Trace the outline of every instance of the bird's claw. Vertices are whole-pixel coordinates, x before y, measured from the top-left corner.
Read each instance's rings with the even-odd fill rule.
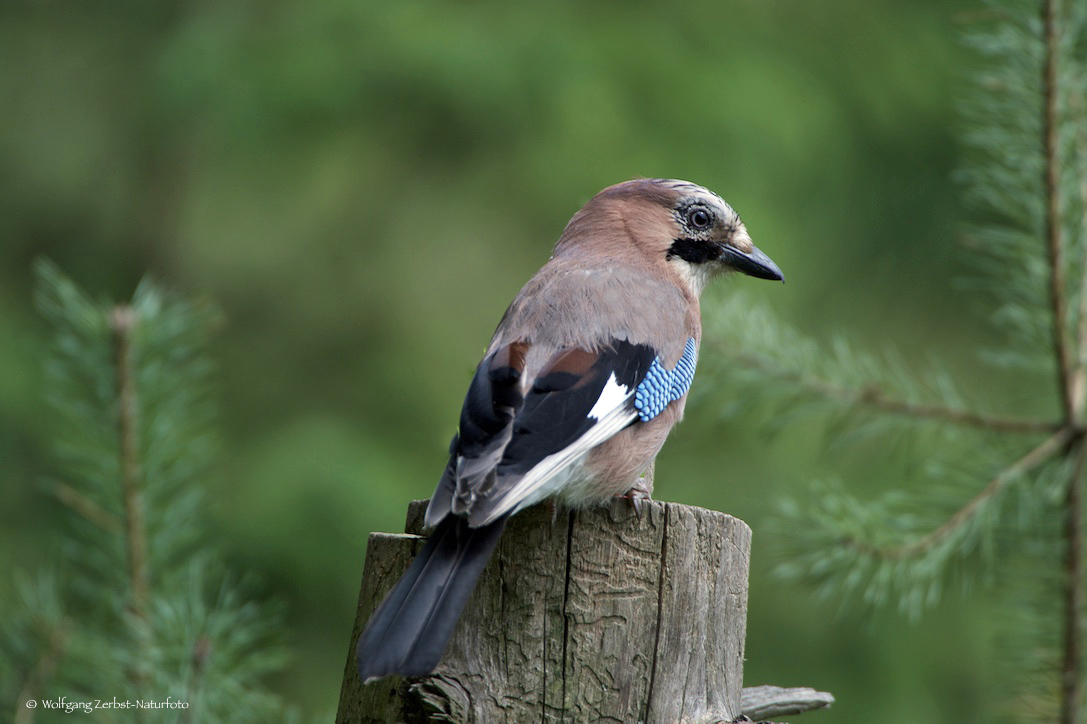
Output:
[[[636,517],[640,520],[645,509],[643,502],[652,500],[651,491],[639,483],[634,485],[630,490],[625,493],[617,495],[616,497],[628,500],[635,513]]]

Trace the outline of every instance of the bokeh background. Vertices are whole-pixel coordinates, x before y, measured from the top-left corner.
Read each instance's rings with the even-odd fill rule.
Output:
[[[56,554],[58,507],[37,484],[51,470],[39,372],[47,330],[31,306],[30,262],[46,254],[97,297],[125,299],[145,273],[188,295],[215,300],[226,320],[215,341],[224,456],[212,489],[214,527],[234,568],[254,571],[287,606],[293,663],[273,685],[308,713],[333,712],[345,660],[368,532],[401,530],[406,502],[432,492],[471,372],[507,302],[542,263],[569,216],[599,188],[636,176],[684,177],[716,190],[740,211],[754,239],[788,274],[784,287],[741,277],[718,284],[704,300],[704,314],[738,288],[819,340],[841,332],[870,349],[898,348],[909,362],[943,358],[971,390],[993,383],[977,371],[974,351],[991,334],[957,282],[969,265],[956,240],[962,215],[952,174],[958,162],[954,100],[964,81],[958,28],[971,0],[758,0],[577,3],[299,1],[63,3],[13,0],[0,9],[0,568],[33,570]],[[746,683],[813,686],[835,693],[837,705],[804,721],[984,721],[994,699],[993,620],[984,592],[948,599],[918,623],[815,597],[773,579],[775,500],[802,492],[811,479],[841,473],[862,498],[911,481],[875,450],[857,459],[826,451],[821,431],[811,425],[777,435],[695,403],[657,463],[657,497],[731,512],[754,527]]]

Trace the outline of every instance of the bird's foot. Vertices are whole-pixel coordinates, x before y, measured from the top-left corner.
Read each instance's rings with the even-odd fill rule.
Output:
[[[651,486],[646,486],[640,481],[625,493],[616,495],[617,498],[622,498],[628,500],[637,517],[641,519],[644,511],[643,502],[652,500],[652,490]]]

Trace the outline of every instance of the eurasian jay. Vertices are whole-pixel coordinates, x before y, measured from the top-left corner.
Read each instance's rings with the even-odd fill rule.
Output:
[[[470,384],[446,466],[428,506],[424,522],[431,531],[422,551],[372,616],[357,645],[359,672],[363,682],[391,674],[418,676],[432,671],[441,659],[462,610],[511,515],[543,500],[554,499],[572,507],[603,503],[623,493],[647,497],[652,493],[652,464],[672,427],[681,419],[695,369],[701,335],[699,296],[709,279],[732,269],[760,279],[784,280],[780,268],[754,245],[737,213],[714,192],[681,180],[637,179],[605,188],[571,218],[549,260],[521,290],[502,318]]]

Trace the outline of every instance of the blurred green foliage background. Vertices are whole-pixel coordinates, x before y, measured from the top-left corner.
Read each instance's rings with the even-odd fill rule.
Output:
[[[990,334],[958,285],[968,261],[955,242],[960,211],[952,178],[957,152],[953,99],[964,78],[956,25],[974,6],[966,0],[759,0],[576,3],[285,1],[68,3],[15,0],[0,5],[0,453],[0,562],[5,570],[34,567],[55,555],[58,506],[37,485],[51,471],[39,373],[45,326],[31,308],[30,262],[46,254],[93,294],[124,300],[146,272],[184,294],[214,299],[226,320],[216,339],[225,455],[211,487],[217,530],[235,567],[259,572],[269,593],[286,599],[295,660],[275,686],[309,712],[333,711],[345,662],[367,533],[400,530],[407,501],[432,492],[471,372],[507,302],[544,261],[568,217],[599,188],[636,176],[684,177],[716,190],[740,211],[756,243],[785,269],[785,287],[743,278],[721,282],[704,299],[704,315],[737,286],[817,338],[841,332],[876,350],[895,344],[908,360],[944,357],[969,390],[982,390],[994,380],[975,373],[975,350]],[[917,625],[889,613],[866,616],[771,579],[775,541],[765,533],[780,496],[799,492],[812,478],[845,471],[864,497],[907,481],[908,461],[825,453],[822,432],[810,424],[768,440],[765,431],[695,404],[657,463],[657,497],[731,512],[754,528],[746,682],[822,687],[840,699],[831,713],[806,715],[813,721],[979,721],[996,693],[990,639],[995,623],[983,596],[950,599]]]

